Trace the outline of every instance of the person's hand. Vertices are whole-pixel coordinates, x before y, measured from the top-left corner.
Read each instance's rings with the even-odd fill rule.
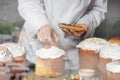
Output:
[[[83,34],[88,30],[88,26],[84,24],[80,24],[81,27],[82,25],[85,29],[86,30],[77,31],[64,28],[61,27],[60,29],[66,33],[72,36],[77,37],[81,36]]]
[[[59,41],[59,38],[56,32],[52,29],[51,25],[47,24],[43,26],[42,26],[38,32],[37,35],[38,39],[42,42],[48,42],[52,45],[56,45]]]

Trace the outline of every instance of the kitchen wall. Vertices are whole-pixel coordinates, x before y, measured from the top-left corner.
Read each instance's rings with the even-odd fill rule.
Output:
[[[100,23],[102,24],[96,29],[95,36],[104,38],[108,39],[115,36],[120,36],[120,0],[108,0],[108,13],[106,15],[106,19],[102,22],[104,23]]]

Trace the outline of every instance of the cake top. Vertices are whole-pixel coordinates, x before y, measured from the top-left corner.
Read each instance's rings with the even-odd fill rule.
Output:
[[[7,48],[8,48],[8,49],[11,53],[13,57],[16,57],[24,55],[26,52],[25,48],[24,47],[19,45],[20,44],[14,43],[4,43],[0,46],[3,46]]]
[[[109,58],[115,60],[120,59],[120,46],[117,44],[109,44],[105,45],[105,46],[101,48],[100,53],[100,57],[105,58]]]
[[[79,75],[82,76],[86,75],[87,78],[87,76],[90,77],[91,76],[92,78],[95,74],[95,70],[91,69],[80,69],[79,71]]]
[[[0,62],[7,62],[11,60],[12,59],[12,55],[10,53],[7,48],[3,47],[0,46]]]
[[[60,56],[65,55],[65,51],[57,47],[53,46],[45,46],[45,47],[40,49],[36,51],[36,55],[40,57],[41,58],[46,58],[44,59],[49,58],[53,59],[57,58],[62,57]]]
[[[77,45],[77,48],[80,48],[86,50],[94,50],[95,52],[99,52],[100,48],[104,46],[105,44],[109,44],[107,43],[109,42],[101,38],[97,38],[93,37],[94,38],[89,38],[84,40]]]
[[[92,69],[91,69],[81,69],[78,71],[86,73],[91,73],[96,71]]]
[[[120,61],[116,61],[109,63],[106,65],[106,69],[111,72],[116,73],[120,73]]]
[[[109,42],[112,43],[120,44],[120,36],[118,37],[113,37],[109,39]]]

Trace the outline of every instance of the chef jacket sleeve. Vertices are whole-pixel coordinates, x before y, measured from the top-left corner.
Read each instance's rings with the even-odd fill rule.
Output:
[[[46,16],[45,11],[43,7],[43,3],[42,0],[18,0],[19,5],[18,6],[18,10],[21,16],[27,23],[28,24],[31,26],[25,26],[25,30],[34,36],[40,28],[42,26],[46,24],[50,24],[49,23]]]
[[[87,27],[89,27],[87,32],[84,37],[88,37],[93,36],[95,29],[105,18],[105,15],[107,11],[107,0],[93,0],[93,1],[85,14],[79,19],[77,23],[81,24],[85,24],[89,26]]]

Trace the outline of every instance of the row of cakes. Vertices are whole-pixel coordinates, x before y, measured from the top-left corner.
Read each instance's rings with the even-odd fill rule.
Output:
[[[114,56],[116,60],[116,56],[118,53],[116,49],[119,49],[119,46],[116,44],[112,44],[105,40],[100,38],[90,38],[85,40],[84,40],[77,45],[77,48],[79,48],[80,56],[79,55],[80,59],[80,68],[82,69],[86,69],[99,70],[99,72],[102,71],[106,70],[106,67],[105,67],[107,63],[103,65],[104,64],[100,64],[98,63],[102,63],[99,56],[101,53],[101,56],[105,56],[110,53],[107,53],[103,50],[105,49],[106,51],[105,47],[110,48],[108,47],[113,47],[113,50],[116,51]],[[60,76],[64,74],[64,65],[65,51],[57,47],[53,46],[46,46],[42,48],[37,51],[36,52],[37,57],[36,60],[35,75],[40,76],[44,76],[51,77]],[[113,52],[108,56],[112,58],[110,59],[114,59],[113,57]],[[99,73],[103,75],[99,77],[101,78],[104,76],[103,72],[101,73]],[[117,59],[119,59],[119,56],[117,56]],[[104,80],[106,79],[102,79],[100,80]],[[103,53],[100,52],[105,52]],[[111,52],[110,50],[109,52]],[[105,63],[104,61],[103,63]],[[100,69],[97,69],[98,68]],[[100,70],[101,69],[103,70]]]
[[[113,59],[118,59],[120,58],[118,52],[120,52],[117,44],[111,44],[107,41],[103,39],[99,38],[89,38],[79,43],[77,46],[79,48],[80,56],[80,68],[92,69],[96,70],[96,68],[100,68],[97,70],[103,71],[104,70],[106,75],[106,68],[105,66],[107,63],[105,65],[101,64],[101,65],[97,63],[100,63],[101,56],[108,56],[107,58],[105,57],[105,61],[110,58]],[[42,48],[36,52],[36,55],[40,57],[37,58],[36,69],[35,73],[36,75],[45,76],[43,75],[51,76],[55,76],[62,75],[64,71],[64,60],[65,52],[62,50],[54,46],[51,47],[43,48]],[[21,46],[17,44],[13,43],[5,43],[0,45],[0,63],[5,63],[11,60],[15,60],[20,61],[25,59],[25,51],[24,47]],[[108,51],[112,49],[114,50],[110,51]],[[100,67],[102,67],[103,65],[104,69]],[[100,77],[102,78],[104,74]],[[59,62],[59,66],[58,68],[58,64]],[[100,80],[104,80],[106,79],[102,79]],[[59,55],[58,53],[59,51]],[[100,58],[99,56],[100,54]],[[89,65],[88,63],[89,61]],[[104,61],[103,63],[105,63]],[[104,72],[100,72],[102,73]],[[105,50],[107,51],[104,51]],[[104,53],[101,53],[102,52]],[[110,53],[107,53],[108,52]],[[20,58],[21,57],[23,58]],[[48,64],[49,63],[51,64]],[[99,66],[96,66],[97,65]],[[109,71],[109,68],[108,69]]]
[[[100,79],[98,80],[118,80],[119,77],[120,79],[120,70],[117,68],[120,68],[120,44],[119,46],[120,38],[118,37],[114,37],[116,38],[112,38],[108,41],[100,38],[89,38],[84,40],[77,45],[78,50],[79,48],[80,65],[80,69],[91,69],[96,71],[99,72],[99,77]],[[115,71],[116,69],[118,74],[119,72],[119,75],[111,79],[112,78],[108,78],[112,76],[110,75],[111,76],[107,75],[107,72],[113,72],[115,76],[116,71],[115,73]],[[111,62],[111,61],[115,61],[116,62]],[[117,63],[116,61],[117,59]]]
[[[64,58],[65,60],[65,51],[55,46],[46,46],[42,48],[41,48],[36,51],[36,56],[37,56],[36,60],[35,75],[39,76],[52,77],[56,76],[60,76],[64,74],[64,69],[65,63]],[[6,64],[10,64],[8,63],[12,64],[10,62],[20,63],[24,61],[25,61],[25,55],[26,51],[25,48],[20,45],[16,43],[2,43],[4,44],[0,44],[0,67],[2,67]]]
[[[26,51],[24,47],[16,43],[2,43],[4,44],[0,44],[0,66],[4,66],[6,63],[11,62],[21,62],[25,61],[25,57]]]

